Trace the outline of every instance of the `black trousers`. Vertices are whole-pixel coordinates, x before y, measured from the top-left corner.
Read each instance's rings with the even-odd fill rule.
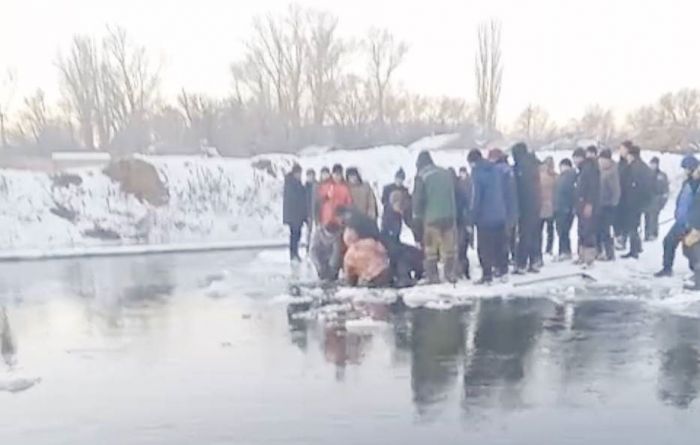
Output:
[[[507,252],[506,241],[506,228],[502,225],[494,227],[477,227],[477,250],[480,264],[482,268],[484,279],[493,279],[494,269],[498,269],[499,272],[503,273],[504,261],[506,258],[503,254]],[[507,261],[506,259],[505,270],[507,273]]]
[[[641,211],[630,211],[627,216],[625,227],[625,235],[629,236],[630,244],[630,254],[635,255],[639,255],[642,250],[642,245],[639,231],[641,222]]]
[[[675,259],[675,255],[677,248],[681,243],[686,231],[685,227],[679,223],[674,223],[663,240],[663,269],[672,271]]]
[[[536,264],[539,259],[539,251],[538,242],[540,237],[537,236],[538,223],[539,219],[521,219],[519,223],[518,232],[518,239],[516,257],[516,266],[521,269],[536,265]]]
[[[644,214],[645,228],[644,233],[647,240],[658,238],[659,232],[659,218],[660,210],[654,208],[647,210]]]
[[[545,253],[551,254],[553,250],[554,236],[554,217],[549,218],[543,218],[539,220],[539,225],[537,233],[539,237],[538,244],[539,255],[540,259],[542,258],[544,238],[543,233],[546,228],[546,245],[544,248]]]
[[[557,235],[559,242],[559,255],[572,255],[571,244],[571,237],[570,233],[573,223],[574,217],[574,213],[559,213],[555,215]]]
[[[459,275],[469,278],[470,276],[470,265],[468,257],[468,249],[471,242],[471,236],[466,226],[458,227],[458,244],[457,259],[460,265]]]
[[[598,251],[603,252],[608,259],[614,259],[614,240],[613,227],[615,223],[616,213],[616,207],[606,206],[601,208],[598,225],[598,237],[597,235]]]
[[[298,225],[289,225],[290,233],[289,251],[291,260],[299,259],[299,245],[301,237],[302,231],[302,224]]]

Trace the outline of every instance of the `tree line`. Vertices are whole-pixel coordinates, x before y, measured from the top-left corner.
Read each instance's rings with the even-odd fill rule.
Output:
[[[245,155],[273,151],[295,151],[307,145],[329,145],[339,147],[358,147],[390,143],[406,143],[431,133],[460,132],[481,143],[506,136],[522,139],[538,147],[565,136],[594,138],[606,144],[627,136],[650,148],[683,149],[695,142],[700,120],[700,91],[691,88],[664,95],[658,102],[630,113],[624,125],[617,126],[613,112],[598,105],[590,106],[581,118],[558,127],[542,107],[530,103],[510,126],[497,121],[504,66],[501,48],[501,23],[492,19],[476,27],[477,46],[474,50],[474,99],[424,96],[405,90],[395,79],[409,51],[409,45],[385,29],[370,29],[362,38],[344,38],[338,32],[339,18],[328,12],[291,5],[285,12],[254,17],[240,57],[231,64],[232,92],[220,98],[182,89],[176,98],[168,100],[161,94],[162,68],[147,48],[132,39],[122,27],[108,26],[102,35],[75,35],[68,48],[60,52],[54,64],[60,84],[60,102],[50,105],[41,89],[22,99],[15,98],[16,76],[11,71],[0,77],[0,145],[48,151],[80,147],[117,153],[195,151],[214,146],[222,155]]]

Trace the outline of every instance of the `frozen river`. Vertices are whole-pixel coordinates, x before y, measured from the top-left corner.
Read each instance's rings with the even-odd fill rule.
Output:
[[[700,320],[650,308],[642,303],[608,296],[558,304],[546,298],[481,299],[459,309],[443,311],[389,307],[376,304],[366,308],[379,323],[350,325],[290,319],[286,302],[276,297],[286,289],[287,267],[272,254],[220,253],[208,254],[65,260],[30,263],[0,264],[0,299],[6,307],[15,347],[0,363],[0,389],[19,379],[39,383],[21,392],[0,391],[0,443],[5,444],[427,444],[477,443],[490,444],[697,444],[700,436]]]

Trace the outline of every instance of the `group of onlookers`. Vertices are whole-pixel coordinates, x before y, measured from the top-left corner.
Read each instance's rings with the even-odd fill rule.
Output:
[[[290,257],[299,261],[298,249],[303,225],[308,225],[310,255],[321,280],[337,280],[342,269],[347,283],[374,286],[411,286],[424,277],[429,284],[440,282],[439,263],[448,282],[455,282],[461,278],[471,278],[468,249],[476,244],[482,275],[477,282],[483,284],[513,274],[539,273],[547,253],[556,261],[573,260],[587,269],[596,261],[614,261],[616,250],[630,249],[622,258],[638,258],[642,251],[641,220],[644,216],[644,239],[651,242],[658,237],[660,213],[669,198],[669,178],[659,169],[659,158],[653,158],[648,166],[642,159],[639,147],[626,140],[619,146],[616,157],[608,148],[600,150],[594,146],[576,149],[570,159],[561,159],[557,169],[552,156],[541,161],[523,142],[513,145],[509,156],[500,149],[470,150],[467,159],[471,172],[464,165],[457,170],[437,166],[427,150],[418,154],[412,194],[406,187],[404,170],[396,171],[394,182],[384,187],[379,204],[370,185],[363,181],[359,171],[353,166],[344,171],[341,165],[321,169],[318,181],[313,170],[308,170],[302,185],[302,168],[295,164],[285,180],[284,199],[284,223],[290,226]],[[682,159],[688,178],[678,198],[675,222],[664,241],[664,268],[656,276],[670,275],[676,246],[684,239],[691,262],[700,263],[700,251],[696,260],[688,238],[694,231],[694,214],[700,230],[700,207],[693,213],[697,187],[697,160],[691,156]],[[409,227],[416,245],[402,242],[402,227]],[[570,234],[576,221],[578,237],[574,253]]]

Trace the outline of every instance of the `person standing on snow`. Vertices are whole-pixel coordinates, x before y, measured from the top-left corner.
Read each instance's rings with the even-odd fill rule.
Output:
[[[495,278],[499,278],[508,274],[511,258],[515,263],[516,255],[517,229],[519,212],[517,187],[516,183],[514,170],[508,162],[507,156],[499,148],[492,148],[488,154],[488,160],[495,165],[500,175],[503,197],[506,207],[506,237],[503,246],[503,250],[499,255],[496,264]]]
[[[415,181],[413,197],[413,222],[419,239],[424,247],[425,259],[425,272],[429,283],[439,283],[438,263],[441,258],[444,263],[445,277],[451,283],[456,282],[455,266],[457,242],[456,225],[456,211],[454,179],[448,171],[435,165],[428,151],[422,151],[418,156],[416,163],[417,175]]]
[[[625,185],[628,181],[629,163],[627,159],[630,150],[633,146],[632,141],[626,140],[619,145],[618,152],[619,159],[618,162],[618,169],[621,187],[621,193],[620,202],[617,209],[615,219],[615,226],[614,228],[616,240],[616,250],[625,250],[628,238],[627,229],[627,205],[628,197]]]
[[[637,259],[642,250],[642,245],[639,231],[642,214],[649,204],[652,192],[652,183],[653,174],[647,165],[642,161],[639,147],[635,145],[627,149],[627,153],[626,157],[628,165],[624,178],[621,178],[622,195],[620,205],[624,209],[625,221],[625,233],[630,241],[630,251],[621,257],[624,259],[632,258]]]
[[[302,169],[298,164],[294,164],[290,173],[286,175],[284,180],[283,201],[283,223],[289,227],[290,233],[289,252],[291,261],[301,261],[299,254],[299,242],[301,238],[301,234],[302,226],[308,219],[306,190],[301,181],[302,173]]]
[[[467,159],[472,169],[472,176],[473,192],[471,213],[477,232],[477,249],[483,277],[476,284],[487,284],[492,282],[494,277],[494,270],[498,272],[505,259],[507,237],[506,233],[507,211],[503,188],[505,184],[502,173],[495,163],[484,160],[479,149],[474,149],[469,152]]]
[[[690,267],[693,272],[693,285],[684,285],[684,289],[696,291],[700,291],[700,193],[695,193],[688,212],[687,221],[687,225],[688,229],[683,238],[684,252],[689,261]],[[700,181],[700,168],[696,168],[692,176],[693,181]]]
[[[368,183],[364,183],[357,168],[353,167],[349,167],[346,172],[347,181],[355,208],[370,218],[376,221],[378,215],[376,198],[372,189]]]
[[[318,217],[318,210],[316,194],[317,190],[316,172],[312,169],[308,169],[306,172],[306,181],[304,185],[306,193],[307,218],[306,223],[307,229],[306,248],[308,253],[311,243],[311,239],[313,228],[317,223]]]
[[[402,199],[402,210],[403,220],[409,228],[412,228],[411,219],[412,221],[412,207],[411,194],[404,184],[406,177],[404,170],[401,167],[395,174],[393,183],[386,185],[383,189],[381,199],[383,210],[391,207],[390,198],[394,192],[400,192]]]
[[[312,258],[321,279],[328,280],[335,280],[342,265],[342,224],[337,214],[339,208],[352,205],[352,198],[348,187],[343,178],[343,168],[339,163],[333,166],[331,178],[319,184],[317,191],[317,198],[319,202],[319,226],[324,230],[318,230],[319,237],[314,236],[312,242]],[[327,253],[330,247],[330,254],[314,259],[314,252]]]
[[[555,188],[557,177],[553,158],[549,155],[540,166],[539,170],[541,203],[540,214],[540,219],[537,233],[540,238],[538,242],[539,266],[543,265],[543,232],[546,227],[546,245],[544,252],[551,255],[553,250],[554,236],[554,200]]]
[[[659,216],[666,204],[668,200],[670,192],[669,181],[667,176],[664,172],[660,170],[660,162],[658,157],[653,157],[650,162],[650,167],[653,174],[653,187],[651,201],[644,213],[645,227],[645,241],[652,241],[658,239],[659,227]]]
[[[539,163],[534,155],[528,151],[526,144],[518,143],[512,149],[513,156],[515,163],[514,169],[518,196],[519,215],[517,255],[516,262],[516,274],[523,274],[527,272],[538,273],[538,252],[537,243],[539,239],[537,232],[540,216],[541,205],[539,171]]]
[[[459,265],[459,275],[469,280],[471,278],[470,273],[470,265],[468,257],[468,249],[472,241],[473,224],[471,216],[472,188],[472,180],[466,167],[460,167],[456,183],[456,195],[458,242],[458,249],[457,258]]]
[[[608,148],[600,152],[600,156],[598,161],[601,182],[600,187],[600,203],[598,240],[599,259],[607,261],[611,261],[615,259],[615,255],[614,240],[612,231],[614,224],[618,205],[620,201],[621,191],[619,174],[619,170],[616,164],[612,159],[612,152]]]
[[[681,166],[687,176],[683,184],[676,200],[676,206],[674,216],[674,223],[669,230],[663,240],[663,268],[653,276],[657,277],[669,277],[673,275],[673,267],[676,249],[683,239],[688,230],[688,215],[700,182],[694,179],[693,175],[696,170],[700,166],[700,162],[692,155],[687,155],[682,159]]]
[[[557,178],[555,189],[555,218],[557,235],[559,242],[559,254],[557,259],[560,261],[570,260],[572,257],[570,234],[574,219],[575,203],[575,193],[577,173],[569,159],[563,159],[559,165],[559,175]]]
[[[580,148],[576,149],[572,156],[579,172],[576,182],[576,192],[575,197],[576,213],[578,220],[579,252],[579,262],[586,267],[591,267],[595,260],[597,252],[597,242],[596,237],[597,231],[596,218],[598,210],[600,195],[600,174],[597,161],[586,154],[594,152],[595,147],[590,147],[587,151]]]

